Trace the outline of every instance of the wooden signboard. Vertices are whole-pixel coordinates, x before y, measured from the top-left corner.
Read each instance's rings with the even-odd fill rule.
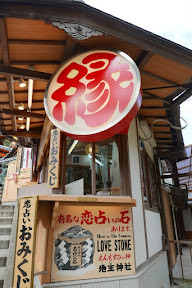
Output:
[[[49,158],[48,177],[48,187],[51,188],[59,188],[59,170],[60,152],[60,130],[58,129],[54,129],[51,131],[50,146]]]
[[[134,244],[133,237],[132,210],[130,205],[123,204],[93,203],[85,204],[87,203],[60,203],[57,219],[54,230],[51,282],[62,281],[84,279],[107,277],[131,275],[135,273]]]
[[[8,180],[12,180],[15,173],[16,173],[17,162],[15,159],[13,162],[12,160],[9,164],[8,162],[7,178]]]
[[[13,287],[22,288],[33,288],[34,266],[35,244],[36,223],[37,211],[37,197],[28,197],[20,199],[19,208],[18,228],[17,233],[15,259],[14,268]]]

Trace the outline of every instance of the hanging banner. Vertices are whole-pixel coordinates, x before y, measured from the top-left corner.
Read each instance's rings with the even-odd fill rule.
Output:
[[[107,277],[131,275],[135,273],[134,246],[132,219],[132,208],[126,204],[118,205],[102,205],[90,203],[87,205],[78,203],[68,204],[60,203],[56,225],[54,229],[54,237],[52,263],[51,282],[84,279]]]
[[[44,101],[46,113],[53,124],[68,135],[75,139],[87,142],[97,141],[108,138],[123,131],[128,131],[129,124],[136,115],[141,104],[140,85],[141,82],[139,70],[134,62],[129,56],[122,52],[118,53],[106,50],[94,50],[78,55],[69,60],[58,69],[51,79],[47,87]]]
[[[59,170],[60,164],[59,166],[60,160],[60,130],[58,129],[54,129],[51,131],[50,146],[49,158],[48,177],[48,181],[47,183],[49,188],[59,188]]]
[[[18,228],[17,229],[16,250],[15,255],[14,272],[13,283],[13,287],[22,288],[33,288],[34,267],[35,245],[36,224],[37,214],[37,197],[28,197],[20,199],[19,206]]]

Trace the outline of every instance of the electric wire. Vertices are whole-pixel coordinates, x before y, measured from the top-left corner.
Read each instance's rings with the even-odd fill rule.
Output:
[[[140,137],[140,140],[147,141],[151,139],[154,135],[153,128],[154,124],[158,122],[165,122],[169,124],[173,129],[177,130],[181,130],[185,129],[188,125],[187,119],[186,121],[183,117],[180,117],[180,119],[181,119],[185,122],[184,126],[180,127],[173,125],[169,120],[158,118],[160,119],[155,119],[150,126],[151,126],[151,134],[148,138],[144,138]],[[140,129],[142,130],[141,126],[140,125],[140,121],[139,123]]]

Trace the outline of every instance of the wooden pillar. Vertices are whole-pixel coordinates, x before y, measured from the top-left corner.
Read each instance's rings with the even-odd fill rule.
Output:
[[[169,157],[168,158],[173,168],[173,174],[178,176],[174,178],[174,186],[179,187],[180,187],[179,181],[179,177],[177,167],[175,160],[173,156]]]
[[[66,164],[66,144],[67,146],[66,140],[66,136],[65,134],[61,132],[61,139],[60,148],[61,146],[60,155],[60,163],[59,180],[59,188],[53,188],[52,194],[65,194],[65,182]]]
[[[159,167],[159,163],[158,159],[159,159],[157,155],[155,155],[155,161],[157,172],[158,184],[159,188],[159,192],[160,208],[161,221],[163,234],[165,235],[167,242],[167,252],[168,264],[169,272],[170,282],[173,283],[173,275],[172,271],[171,258],[170,249],[168,233],[167,228],[166,221],[165,208],[163,196],[163,192],[161,184],[161,177]]]
[[[45,271],[48,271],[48,273],[44,275],[42,275],[42,282],[43,284],[48,283],[52,282],[51,281],[51,272],[52,258],[53,242],[53,233],[54,229],[50,228],[49,230],[48,228],[47,243],[47,253],[46,258]]]
[[[96,181],[95,166],[95,144],[93,141],[92,146],[92,167],[91,171],[92,171],[91,175],[92,181],[91,180],[92,190],[92,194],[95,195],[96,195]]]
[[[120,180],[121,196],[128,196],[132,197],[131,179],[130,170],[129,152],[128,149],[128,135],[118,135],[116,136],[117,140],[117,144],[119,152],[119,160],[120,176]]]

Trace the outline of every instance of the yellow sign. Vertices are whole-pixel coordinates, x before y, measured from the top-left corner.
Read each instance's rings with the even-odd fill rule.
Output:
[[[48,177],[48,187],[51,188],[59,188],[59,170],[60,152],[60,130],[58,129],[53,129],[51,132],[50,147],[49,158]]]
[[[18,228],[17,233],[17,237],[15,257],[14,271],[13,286],[15,288],[33,288],[34,266],[35,244],[36,223],[37,211],[37,197],[28,197],[20,199],[19,208]]]
[[[133,238],[132,209],[129,205],[124,204],[118,205],[107,205],[95,203],[89,203],[89,207],[84,203],[70,204],[60,203],[56,225],[54,229],[51,282],[95,278],[119,276],[131,275],[135,274],[134,242]]]

